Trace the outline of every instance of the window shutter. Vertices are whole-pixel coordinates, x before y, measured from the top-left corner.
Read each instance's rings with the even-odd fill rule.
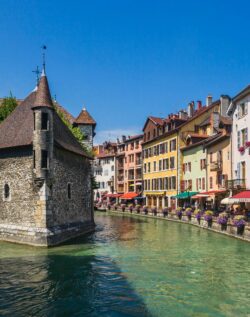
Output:
[[[249,141],[248,140],[248,128],[245,128],[245,142]],[[245,145],[245,144],[244,143],[244,145]]]
[[[246,102],[245,105],[245,113],[247,116],[248,112],[248,102]]]

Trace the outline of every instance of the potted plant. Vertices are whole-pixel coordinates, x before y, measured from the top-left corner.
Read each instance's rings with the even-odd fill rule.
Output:
[[[143,209],[144,214],[147,215],[148,213],[148,206],[144,206]]]
[[[131,204],[130,203],[129,208],[130,213],[132,213],[133,209],[133,204]]]
[[[182,218],[183,212],[181,207],[178,207],[176,210],[176,214],[179,220],[183,219]]]
[[[164,208],[162,211],[163,215],[163,217],[166,217],[168,214],[168,208]]]
[[[250,141],[246,141],[246,144],[245,142],[246,147],[250,147]]]
[[[111,204],[109,202],[107,205],[108,210],[111,210]]]
[[[139,213],[140,213],[141,209],[141,205],[138,204],[134,207],[136,208],[136,212]]]
[[[217,219],[217,223],[221,225],[221,230],[224,231],[227,229],[228,215],[226,212],[221,212],[223,213],[220,213]]]
[[[117,204],[115,204],[114,207],[115,210],[117,210],[119,205]]]
[[[189,221],[191,221],[192,215],[192,208],[186,208],[185,213],[185,214],[188,218]]]
[[[196,218],[198,223],[200,224],[201,218],[201,210],[199,209],[195,209],[194,213],[195,217]]]
[[[151,211],[155,217],[156,215],[157,217],[157,207],[152,207]]]
[[[246,224],[245,217],[242,215],[238,215],[234,217],[233,222],[234,226],[238,227],[237,228],[237,234],[239,235],[243,235],[245,226]]]
[[[206,212],[205,210],[204,218],[206,222],[207,220],[208,228],[210,228],[212,227],[213,215],[213,211],[209,210],[207,210]]]
[[[123,213],[125,210],[126,206],[127,205],[123,204],[121,206]]]

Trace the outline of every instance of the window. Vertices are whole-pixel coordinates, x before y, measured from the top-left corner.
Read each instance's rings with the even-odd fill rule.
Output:
[[[43,168],[47,169],[48,167],[48,151],[44,150],[42,150],[41,153],[41,168]]]
[[[114,165],[111,166],[111,171],[114,171]]]
[[[147,140],[150,140],[150,132],[148,132]]]
[[[175,157],[170,157],[170,169],[174,169],[175,167]]]
[[[173,176],[172,179],[172,189],[176,189],[176,176]],[[191,180],[191,182],[192,182],[192,181]],[[191,184],[191,186],[192,186],[192,185]]]
[[[248,113],[247,109],[248,111],[247,107],[247,103],[241,103],[238,107],[238,112],[239,118],[240,118],[246,115]]]
[[[213,189],[213,177],[210,177],[209,181],[210,183],[210,189]]]
[[[10,188],[8,184],[5,184],[4,187],[4,200],[10,200]]]
[[[36,153],[34,149],[33,151],[33,167],[35,170],[36,166]]]
[[[154,171],[156,171],[156,162],[155,160],[153,164],[155,165],[153,165],[154,167]]]
[[[146,163],[144,163],[144,173],[146,173]]]
[[[41,130],[48,130],[49,128],[49,126],[48,113],[46,113],[42,112],[41,121]]]
[[[177,150],[176,149],[176,139],[172,140],[170,142],[170,152],[173,151]]]
[[[202,181],[202,190],[205,190],[205,178],[203,176]]]
[[[152,171],[151,170],[150,161],[148,164],[148,172]]]
[[[159,171],[163,170],[162,169],[162,160],[160,160],[159,163]]]
[[[69,182],[67,185],[67,193],[68,199],[71,199],[72,196],[70,195],[72,194],[71,191],[71,185]]]

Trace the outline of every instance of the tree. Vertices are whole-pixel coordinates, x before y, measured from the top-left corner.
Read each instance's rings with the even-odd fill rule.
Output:
[[[8,115],[15,109],[17,105],[17,101],[15,97],[13,97],[11,91],[9,97],[5,97],[0,105],[0,123],[7,118]]]

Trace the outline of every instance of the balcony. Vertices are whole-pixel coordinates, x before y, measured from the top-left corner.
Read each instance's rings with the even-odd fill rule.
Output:
[[[222,169],[222,161],[214,161],[216,162],[211,162],[210,165],[210,171],[221,171]]]
[[[233,179],[235,180],[230,180],[226,181],[226,189],[229,190],[242,190],[246,189],[246,180],[244,179]]]

